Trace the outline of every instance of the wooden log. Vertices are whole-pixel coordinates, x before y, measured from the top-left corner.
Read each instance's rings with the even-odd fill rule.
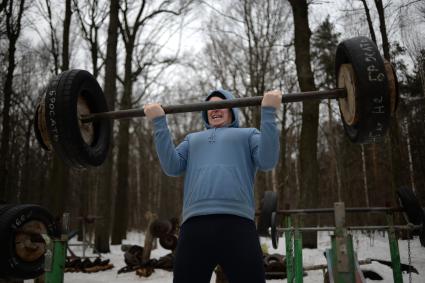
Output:
[[[154,238],[151,233],[150,230],[152,224],[158,217],[157,215],[148,211],[148,212],[145,213],[145,218],[148,222],[148,226],[146,230],[144,246],[142,261],[143,263],[147,262],[150,258],[151,251],[153,246],[153,242]]]

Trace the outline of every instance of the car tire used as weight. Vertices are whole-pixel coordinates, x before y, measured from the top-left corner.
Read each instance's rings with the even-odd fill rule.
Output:
[[[51,237],[59,236],[60,232],[51,214],[45,209],[37,205],[28,204],[24,205],[8,205],[0,206],[0,250],[2,251],[0,254],[0,278],[29,279],[39,277],[44,271],[44,256],[43,254],[32,260],[24,259],[19,256],[16,247],[16,236],[21,232],[22,228],[30,222],[35,221],[44,227],[45,227],[46,233]]]
[[[389,127],[391,110],[388,80],[383,60],[375,43],[366,37],[356,37],[344,41],[339,44],[336,51],[335,68],[338,87],[343,87],[347,89],[347,98],[340,98],[340,104],[341,114],[346,134],[352,142],[361,144],[379,141],[384,137]]]
[[[95,78],[87,71],[75,69],[68,71],[62,73],[52,80],[46,90],[44,101],[46,123],[49,134],[49,138],[55,151],[63,161],[70,166],[78,168],[85,168],[91,166],[98,166],[103,163],[107,156],[109,148],[111,136],[111,123],[109,119],[100,119],[84,125],[80,120],[78,115],[108,111],[107,103],[102,90]],[[86,138],[83,130],[89,128],[89,138]],[[84,109],[85,113],[80,113],[80,109]]]

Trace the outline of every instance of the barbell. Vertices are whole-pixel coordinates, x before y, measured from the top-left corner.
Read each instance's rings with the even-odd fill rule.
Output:
[[[106,99],[96,79],[88,71],[75,69],[61,73],[52,79],[41,96],[37,105],[34,117],[34,130],[37,139],[42,148],[53,151],[69,166],[77,168],[84,168],[101,165],[107,157],[111,136],[111,119],[121,119],[145,116],[143,109],[134,109],[114,111],[109,111],[107,106]],[[389,127],[391,117],[396,111],[399,96],[397,78],[393,66],[382,58],[376,45],[369,39],[365,37],[355,37],[342,42],[337,46],[335,70],[337,81],[337,88],[326,90],[284,94],[282,98],[282,103],[296,102],[309,100],[332,99],[338,99],[343,125],[348,138],[353,142],[360,144],[378,142],[384,137]],[[261,105],[262,96],[239,98],[228,100],[180,105],[163,106],[166,114],[194,112],[215,109],[254,106]]]

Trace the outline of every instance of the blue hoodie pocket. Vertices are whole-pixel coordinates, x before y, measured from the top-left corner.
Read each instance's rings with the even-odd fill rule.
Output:
[[[192,204],[198,201],[211,199],[218,200],[228,200],[240,202],[240,201],[247,202],[249,198],[248,195],[248,188],[244,188],[242,185],[243,183],[241,175],[234,166],[226,165],[214,165],[198,168],[197,170],[193,170],[192,174],[187,174],[186,178],[190,177],[187,181],[188,194],[185,198],[185,204],[188,205]]]

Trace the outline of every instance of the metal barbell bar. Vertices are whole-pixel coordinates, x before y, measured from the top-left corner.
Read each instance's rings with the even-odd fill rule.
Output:
[[[198,103],[163,106],[165,114],[171,114],[193,112],[217,109],[240,107],[259,106],[263,98],[262,96],[255,96],[253,97],[249,97],[237,98],[230,100],[214,101],[210,101]],[[311,100],[332,99],[345,98],[347,95],[345,88],[330,89],[332,90],[302,92],[285,94],[282,97],[282,103],[298,102],[303,101]],[[130,109],[128,110],[121,110],[90,114],[81,116],[80,120],[85,123],[92,122],[95,120],[106,118],[113,119],[121,119],[139,117],[145,117],[144,109]]]

